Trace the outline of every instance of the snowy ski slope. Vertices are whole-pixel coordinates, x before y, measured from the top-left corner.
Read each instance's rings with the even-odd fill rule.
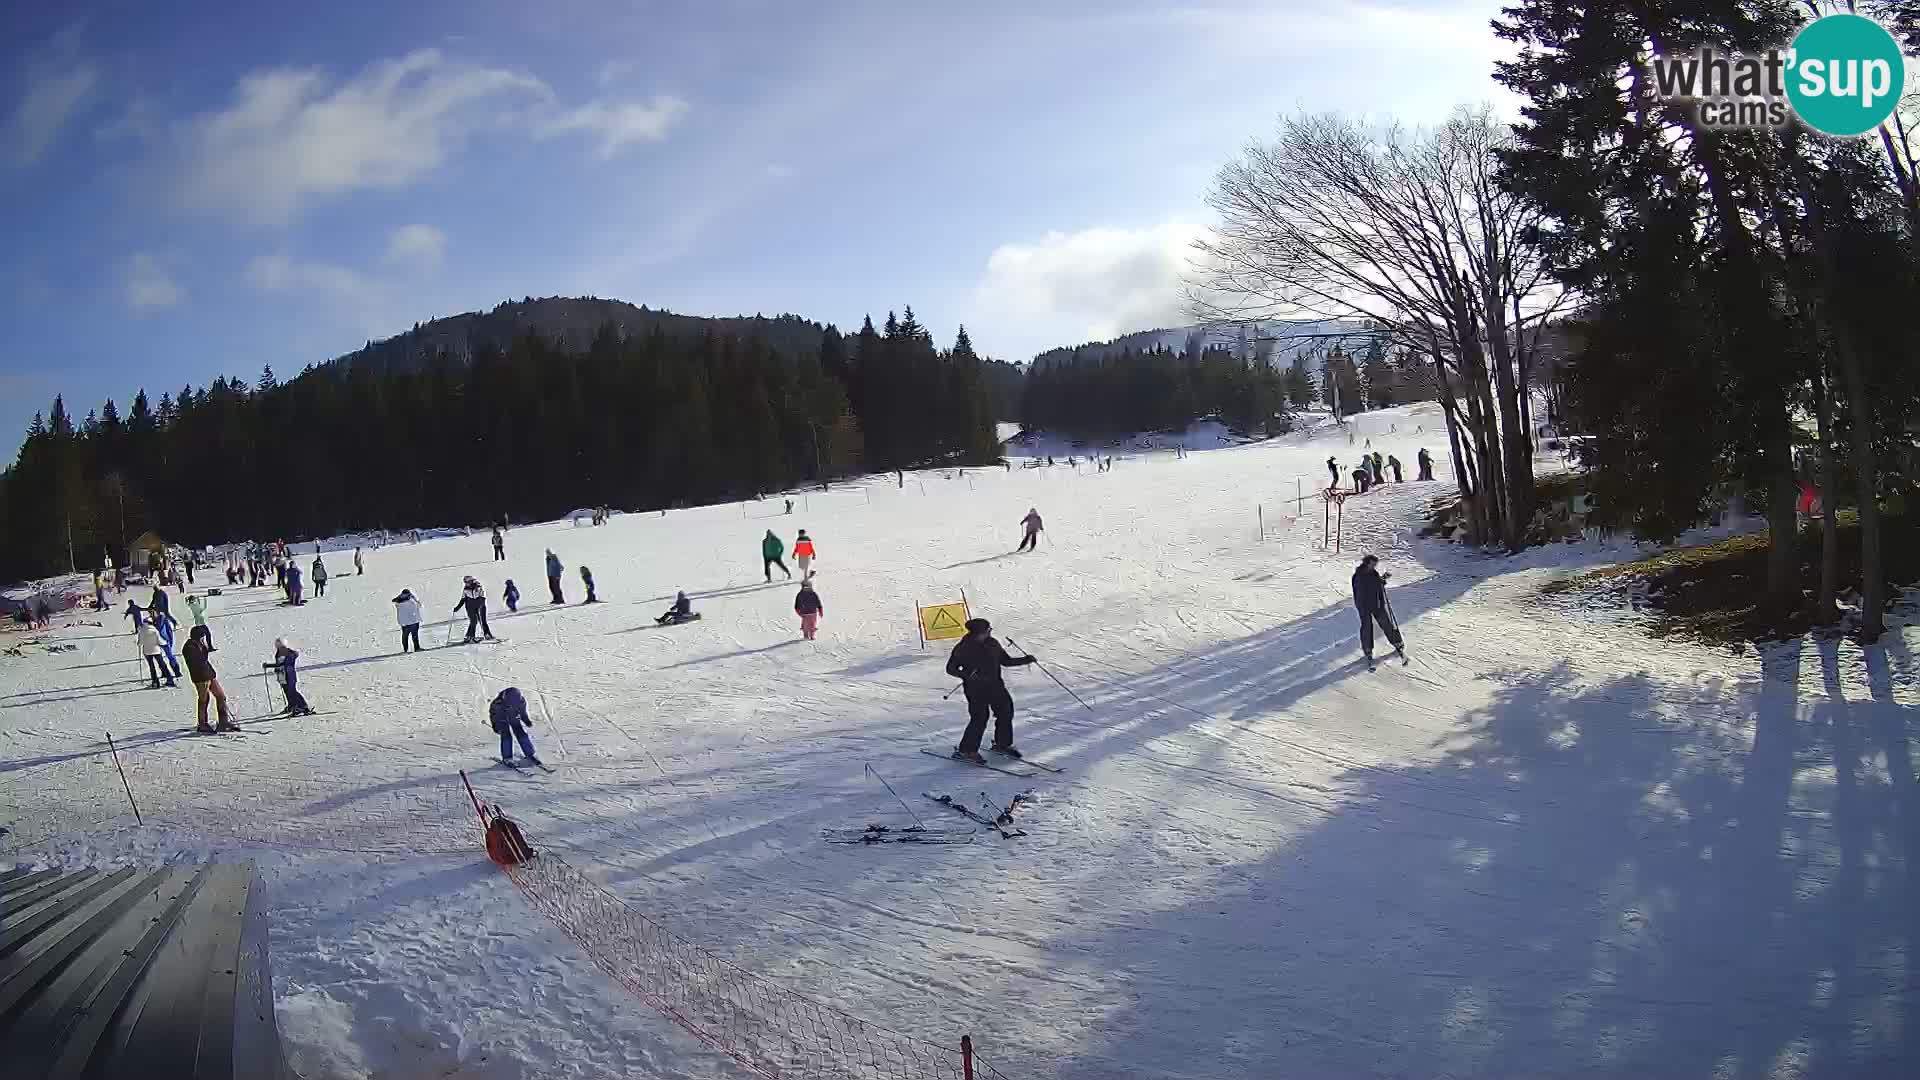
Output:
[[[1320,551],[1320,504],[1287,521],[1297,475],[1311,492],[1331,452],[1349,467],[1359,448],[1325,428],[1316,436],[1084,468],[913,474],[806,494],[790,518],[777,500],[512,530],[506,563],[491,563],[486,534],[367,551],[367,570],[297,610],[243,588],[212,600],[217,666],[247,719],[263,712],[258,666],[279,634],[303,651],[302,688],[322,715],[269,721],[240,738],[190,738],[192,691],[146,691],[124,619],[54,630],[79,651],[0,659],[0,814],[32,862],[236,852],[257,859],[273,888],[273,962],[295,1066],[311,1077],[735,1077],[743,1074],[598,972],[480,856],[456,770],[523,820],[528,834],[652,917],[750,971],[899,1031],[950,1045],[963,1033],[1008,1077],[1898,1076],[1920,1071],[1920,995],[1909,959],[1920,937],[1920,803],[1907,736],[1916,694],[1911,628],[1872,650],[1824,641],[1741,655],[1642,637],[1620,614],[1545,603],[1534,592],[1551,575],[1624,555],[1584,544],[1495,559],[1413,537],[1426,499],[1447,485],[1407,483],[1348,502],[1345,552]],[[953,745],[965,716],[942,671],[945,646],[919,647],[912,605],[960,598],[1086,698],[1086,710],[1032,667],[1010,673],[1022,748],[1069,771],[1028,782],[922,756]],[[821,829],[909,823],[869,764],[935,825],[954,826],[920,792],[1001,802],[1032,787],[1022,838],[951,846],[830,846]],[[408,586],[444,621],[468,572],[485,583],[500,643],[401,656],[390,597]],[[1346,579],[1361,551],[1380,553],[1414,661],[1361,667]],[[800,642],[789,582],[763,583],[757,549],[766,528],[814,536],[825,616],[817,643]],[[527,691],[549,775],[498,768],[485,703],[509,683]],[[1445,445],[1435,411],[1418,406],[1360,417],[1361,435],[1400,458]],[[132,822],[101,740],[111,731],[157,825]],[[694,594],[702,622],[665,630],[652,624],[678,587]],[[568,606],[545,604],[544,548],[565,561]],[[1037,554],[1009,555],[1029,506],[1048,523]],[[592,566],[603,604],[578,606],[580,563]],[[509,575],[525,595],[512,617],[498,599]]]

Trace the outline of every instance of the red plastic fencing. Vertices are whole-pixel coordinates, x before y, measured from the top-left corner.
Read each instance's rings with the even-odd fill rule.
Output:
[[[707,1045],[733,1059],[752,1074],[774,1080],[1006,1080],[1005,1076],[973,1055],[970,1039],[955,1048],[919,1040],[809,999],[715,956],[644,916],[554,854],[545,852],[503,868],[525,897],[613,979]]]

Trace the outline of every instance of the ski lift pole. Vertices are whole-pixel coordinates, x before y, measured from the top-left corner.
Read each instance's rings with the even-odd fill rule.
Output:
[[[1038,668],[1079,703],[1089,711],[1095,711],[1080,696],[1062,682],[1043,664],[1035,656],[1034,665]],[[1008,643],[1022,649],[1024,655],[1033,656],[1009,636]]]

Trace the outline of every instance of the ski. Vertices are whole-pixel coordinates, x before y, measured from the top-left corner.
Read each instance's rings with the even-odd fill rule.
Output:
[[[954,763],[982,768],[1025,779],[1033,779],[1041,774],[1037,772],[1020,770],[999,765],[989,762],[976,763],[965,759],[955,758],[949,753],[922,748],[921,753]]]
[[[512,760],[501,758],[494,759],[501,765],[517,772],[526,772],[529,766],[537,767],[545,772],[550,774],[557,771],[539,761],[524,762],[520,760]]]
[[[980,824],[994,829],[1004,838],[1022,837],[1026,835],[1023,830],[1012,829],[978,812],[949,796],[937,796],[927,793],[923,793],[924,798],[961,813],[970,819]]]
[[[823,837],[828,843],[843,844],[918,843],[923,844],[971,844],[977,835],[973,830],[926,829],[918,826],[900,829],[874,824],[862,829],[826,829],[821,832]]]
[[[1058,774],[1065,773],[1065,769],[1032,759],[1031,757],[1022,756],[1017,758],[1009,758],[1008,760],[1015,761],[1025,764],[1049,773]],[[989,750],[988,753],[1000,753],[1002,752]]]

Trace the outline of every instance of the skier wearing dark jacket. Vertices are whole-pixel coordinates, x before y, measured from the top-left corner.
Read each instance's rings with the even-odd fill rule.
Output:
[[[1385,584],[1390,575],[1382,575],[1376,570],[1377,557],[1370,554],[1363,558],[1352,577],[1353,600],[1360,619],[1361,644],[1366,662],[1371,666],[1373,662],[1373,631],[1376,622],[1401,659],[1406,661],[1402,637],[1387,606]]]
[[[561,561],[555,553],[548,549],[545,554],[545,566],[551,597],[550,603],[556,605],[564,603],[561,585],[561,576],[563,569]]]
[[[475,630],[479,630],[486,640],[494,640],[487,622],[486,611],[486,601],[483,590],[475,578],[469,576],[464,579],[462,595],[454,610],[459,611],[464,610],[470,620],[464,640],[467,644],[476,641]]]
[[[499,693],[490,704],[489,726],[500,736],[500,757],[504,764],[512,764],[514,742],[516,738],[527,760],[537,765],[541,763],[535,752],[527,730],[532,724],[523,693],[516,687],[508,687]]]
[[[978,749],[991,711],[995,723],[992,750],[1016,757],[1020,756],[1013,743],[1013,723],[1014,704],[1004,684],[1001,668],[1034,664],[1033,656],[1011,657],[990,633],[991,627],[987,619],[975,618],[965,623],[969,634],[957,643],[950,655],[946,668],[949,675],[962,681],[969,712],[969,723],[952,756],[977,763],[985,763]]]

